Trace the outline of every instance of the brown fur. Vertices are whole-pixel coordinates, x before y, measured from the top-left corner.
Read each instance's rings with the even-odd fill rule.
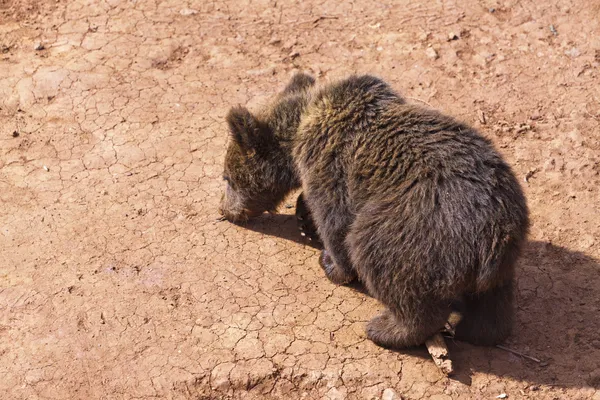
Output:
[[[233,108],[227,118],[234,139],[228,149],[225,164],[225,177],[229,184],[222,206],[222,213],[231,220],[242,220],[277,207],[287,193],[301,186],[311,218],[324,245],[320,261],[328,278],[339,285],[358,278],[371,294],[389,308],[367,325],[368,337],[382,346],[403,347],[420,344],[443,327],[453,306],[462,303],[464,318],[457,328],[457,338],[477,344],[493,344],[505,339],[512,325],[514,265],[528,229],[528,210],[521,189],[509,167],[488,141],[471,128],[435,111],[408,104],[384,82],[371,76],[356,76],[319,88],[313,88],[314,79],[300,73],[270,107],[255,116],[243,108]]]

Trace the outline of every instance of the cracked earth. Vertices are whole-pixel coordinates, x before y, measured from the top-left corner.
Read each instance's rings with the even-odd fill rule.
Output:
[[[399,1],[284,1],[0,0],[0,399],[267,399],[271,398],[380,399],[491,399],[505,392],[512,399],[600,399],[600,69],[600,5],[594,1],[479,0],[423,2]],[[538,363],[498,349],[449,344],[459,376],[451,381],[440,374],[423,349],[395,352],[377,347],[365,338],[364,325],[381,307],[373,299],[349,287],[335,287],[323,275],[317,263],[317,250],[300,241],[289,206],[272,216],[265,215],[244,227],[216,221],[222,184],[221,173],[227,137],[224,115],[231,105],[261,106],[299,68],[327,81],[358,71],[381,75],[413,102],[423,102],[470,123],[491,139],[512,164],[528,196],[533,221],[531,239],[518,266],[518,308],[515,332],[506,345],[540,359]]]

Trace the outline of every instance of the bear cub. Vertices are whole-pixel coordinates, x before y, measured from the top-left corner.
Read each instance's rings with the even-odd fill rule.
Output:
[[[454,306],[461,303],[463,318],[456,328],[456,338],[476,344],[493,345],[505,339],[512,329],[515,263],[528,231],[528,210],[521,187],[510,168],[490,142],[472,128],[436,111],[408,103],[384,81],[368,75],[354,76],[320,87],[307,74],[297,74],[268,107],[253,114],[244,107],[232,108],[226,118],[232,138],[227,150],[223,177],[227,184],[220,211],[230,221],[243,221],[267,211],[274,211],[290,191],[301,188],[303,192],[299,204],[303,224],[313,225],[323,246],[320,261],[326,276],[335,284],[346,284],[358,278],[370,294],[387,307],[367,324],[367,336],[380,346],[398,348],[423,344],[430,336],[442,330]]]

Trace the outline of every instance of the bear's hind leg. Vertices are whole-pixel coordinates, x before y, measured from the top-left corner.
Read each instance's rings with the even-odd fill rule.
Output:
[[[442,329],[450,313],[450,307],[441,301],[434,304],[425,304],[418,302],[406,307],[402,307],[402,312],[393,313],[390,309],[386,309],[379,315],[373,318],[367,325],[367,337],[375,343],[383,347],[390,348],[402,348],[421,345],[428,339]]]
[[[512,330],[514,309],[513,282],[509,281],[501,286],[496,287],[483,293],[467,295],[464,298],[464,305],[463,316],[461,321],[456,328],[456,339],[468,342],[477,345],[495,345],[506,339]]]

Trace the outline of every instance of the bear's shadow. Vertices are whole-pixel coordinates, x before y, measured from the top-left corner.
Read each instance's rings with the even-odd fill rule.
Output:
[[[547,385],[555,387],[592,387],[600,390],[600,278],[600,262],[583,253],[540,241],[530,241],[526,245],[517,267],[516,319],[513,333],[504,346],[541,360],[537,362],[501,349],[492,347],[480,347],[448,339],[448,345],[456,372],[453,378],[466,384],[470,383],[472,372],[486,373],[526,382],[532,385]],[[301,236],[296,225],[296,218],[292,215],[279,214],[260,217],[245,224],[245,228],[267,235],[275,236],[319,249],[321,245],[309,241]],[[399,353],[429,358],[424,348],[398,350]],[[355,283],[350,288],[369,295],[360,283]]]
[[[280,214],[263,214],[263,215],[239,225],[247,229],[267,235],[274,236],[318,249],[318,250],[322,248],[320,243],[311,241],[301,235],[297,225],[296,217],[294,215]]]

